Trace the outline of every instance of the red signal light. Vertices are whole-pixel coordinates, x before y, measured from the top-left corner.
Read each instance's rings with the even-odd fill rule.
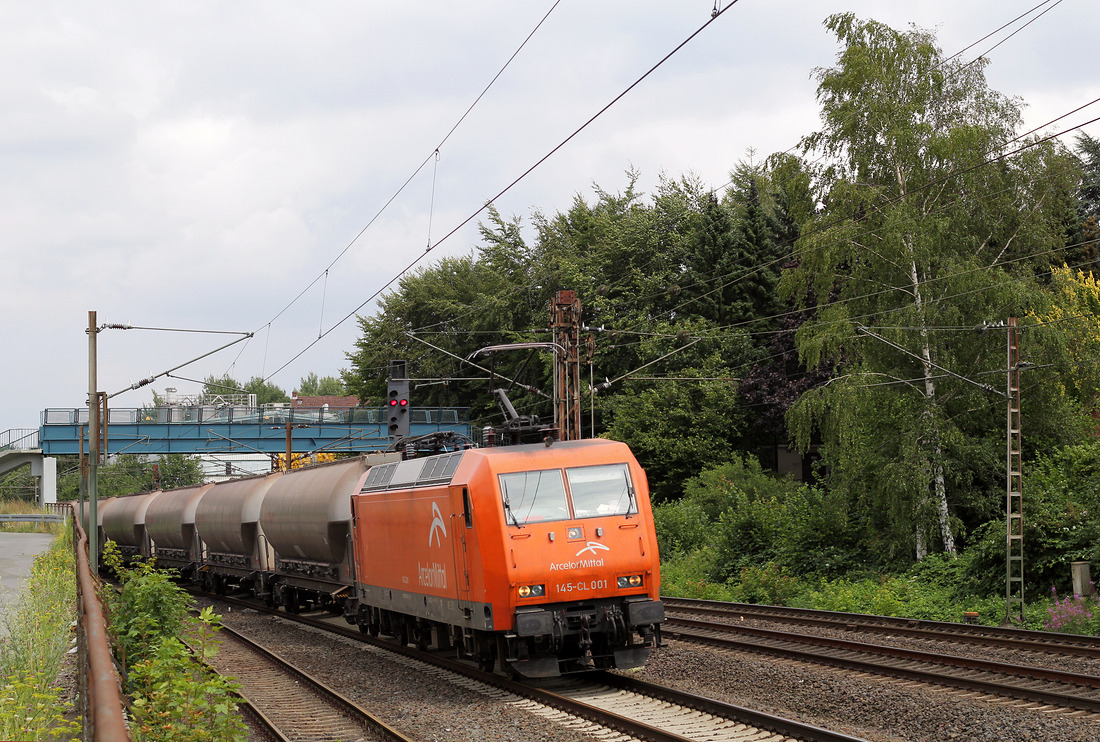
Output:
[[[399,403],[401,407],[406,407],[408,404],[408,400],[406,399],[400,399]]]

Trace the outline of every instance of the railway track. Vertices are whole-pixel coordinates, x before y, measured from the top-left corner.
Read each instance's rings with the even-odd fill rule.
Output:
[[[747,618],[820,628],[908,637],[924,640],[966,644],[1055,654],[1061,657],[1070,656],[1100,659],[1100,637],[1076,635],[983,625],[907,619],[895,617],[812,610],[775,606],[663,597],[662,601],[671,616],[683,614],[705,615],[736,621]]]
[[[223,626],[220,632],[221,646],[212,664],[219,671],[236,677],[241,687],[240,694],[250,707],[254,725],[259,722],[261,733],[271,739],[301,742],[329,740],[376,740],[384,742],[412,742],[412,740],[386,724],[372,714],[270,651],[230,628]]]
[[[1065,672],[1054,669],[1025,666],[806,634],[775,631],[733,623],[676,617],[668,617],[663,633],[666,637],[707,644],[727,649],[769,654],[780,657],[830,665],[858,672],[866,672],[1018,699],[1034,703],[1100,713],[1100,676]]]
[[[280,611],[265,611],[254,604],[218,597],[227,602],[261,612],[270,612],[282,618],[356,641],[383,648],[402,658],[403,662],[420,664],[417,670],[487,695],[506,694],[509,701],[544,717],[558,720],[564,713],[568,718],[561,723],[575,728],[579,724],[599,725],[604,731],[592,730],[602,738],[613,739],[606,730],[618,732],[618,739],[635,739],[656,742],[686,742],[690,740],[746,740],[765,742],[795,741],[814,742],[854,742],[857,738],[840,733],[609,673],[599,673],[540,681],[518,682],[496,675],[482,672],[469,664],[436,654],[425,653],[366,636],[337,622],[307,615],[289,615]],[[239,674],[235,663],[226,662],[226,673]]]

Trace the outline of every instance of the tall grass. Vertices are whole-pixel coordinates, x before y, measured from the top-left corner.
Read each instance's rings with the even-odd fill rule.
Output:
[[[72,527],[61,523],[12,523],[0,522],[0,532],[45,533],[59,534]],[[25,515],[34,515],[42,513],[42,509],[34,502],[22,499],[7,499],[0,496],[0,514]]]
[[[65,714],[71,711],[71,704],[64,701],[57,679],[73,636],[72,624],[76,615],[75,570],[71,530],[65,530],[53,543],[50,549],[35,559],[29,579],[18,603],[5,614],[3,622],[8,634],[0,640],[0,740],[68,740],[80,735],[79,722],[66,719]]]

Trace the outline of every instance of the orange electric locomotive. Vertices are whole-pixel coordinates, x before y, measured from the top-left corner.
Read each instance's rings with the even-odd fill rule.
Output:
[[[640,667],[659,641],[664,612],[659,596],[658,553],[645,475],[626,445],[611,440],[590,440],[476,449],[374,466],[362,477],[359,492],[352,495],[355,594],[347,603],[346,618],[371,634],[386,633],[421,646],[457,647],[487,670],[495,666],[524,677],[545,677],[591,669]]]

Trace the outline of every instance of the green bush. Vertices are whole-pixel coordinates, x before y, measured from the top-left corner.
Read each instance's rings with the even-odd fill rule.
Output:
[[[186,592],[172,580],[171,571],[156,570],[154,561],[137,561],[130,567],[125,567],[114,541],[106,541],[103,551],[103,564],[117,576],[120,585],[118,591],[108,589],[104,591],[104,602],[108,610],[112,632],[123,667],[128,668],[154,654],[163,638],[178,637],[183,629],[190,605],[190,599]]]
[[[837,577],[860,569],[867,561],[866,549],[861,545],[861,530],[851,521],[848,505],[843,498],[814,487],[802,486],[788,496],[784,521],[777,550],[779,559],[793,574]]]
[[[714,578],[721,581],[729,580],[742,570],[774,561],[778,555],[780,540],[786,520],[786,507],[775,497],[753,500],[747,493],[738,491],[732,493],[730,505],[719,517],[714,526],[714,541],[718,556]]]
[[[1025,467],[1024,498],[1024,572],[1027,601],[1047,601],[1052,588],[1066,595],[1071,591],[1071,562],[1078,561],[1100,562],[1100,443],[1066,447]],[[974,591],[984,594],[1003,594],[1005,586],[1005,521],[1003,516],[977,527],[971,535],[967,552],[965,579]]]
[[[684,483],[684,497],[681,501],[656,506],[654,517],[662,556],[689,553],[706,545],[713,545],[716,554],[706,578],[715,582],[737,580],[741,570],[777,563],[793,575],[840,576],[866,562],[865,550],[860,546],[860,528],[852,522],[846,502],[821,490],[778,477],[763,469],[756,458],[735,456],[725,464],[705,471]]]
[[[712,548],[704,548],[689,554],[673,554],[668,560],[663,559],[661,567],[661,594],[676,597],[729,601],[738,599],[727,585],[711,580],[710,575],[713,569],[714,553]]]
[[[204,608],[197,619],[189,619],[190,600],[186,592],[171,580],[169,573],[156,570],[152,562],[138,562],[130,567],[125,567],[113,541],[105,543],[103,563],[117,574],[120,584],[118,591],[107,591],[105,598],[117,652],[121,655],[131,697],[134,722],[131,731],[135,742],[239,742],[246,738],[245,726],[236,713],[236,704],[232,696],[237,687],[232,680],[215,674],[204,664],[216,651],[215,633],[220,623],[210,608]],[[188,635],[196,646],[197,657],[192,655],[179,639]]]
[[[760,566],[749,566],[740,570],[739,581],[731,585],[731,589],[739,602],[783,606],[788,605],[803,589],[798,580],[788,575],[775,562]]]
[[[658,542],[659,552],[663,558],[670,558],[676,555],[688,553],[704,547],[708,542],[710,534],[710,523],[702,506],[694,501],[679,501],[681,502],[657,504],[653,508],[653,515]]]
[[[233,693],[239,688],[236,684],[213,673],[198,661],[177,638],[168,637],[159,643],[151,655],[132,665],[130,673],[133,699],[132,709],[134,736],[146,742],[174,742],[181,740],[204,742],[243,740],[246,734],[244,723],[236,713],[237,705]],[[207,660],[215,653],[214,633],[218,627],[218,618],[210,608],[204,608],[189,638],[195,643],[197,656]]]

